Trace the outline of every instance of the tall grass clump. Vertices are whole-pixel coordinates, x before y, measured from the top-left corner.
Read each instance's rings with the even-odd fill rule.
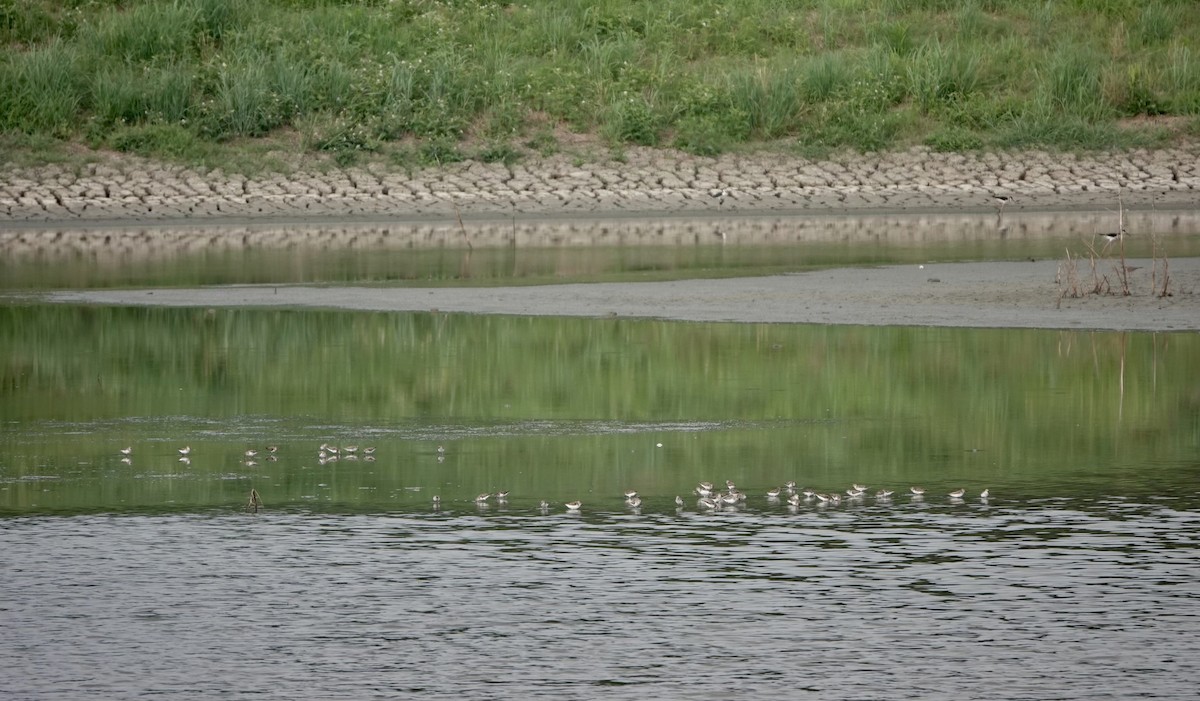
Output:
[[[1102,68],[1106,61],[1096,50],[1076,45],[1068,45],[1059,49],[1049,57],[1045,69],[1038,71],[1041,87],[1040,98],[1058,112],[1077,116],[1085,120],[1095,120],[1110,114],[1102,88]]]
[[[1193,115],[1200,114],[1200,56],[1188,47],[1177,44],[1172,46],[1169,51],[1165,71],[1166,91],[1170,96],[1172,111],[1177,113]]]
[[[16,54],[0,65],[0,129],[29,133],[44,133],[63,138],[70,134],[86,104],[86,88],[81,82],[85,74],[78,50],[62,42],[54,41],[46,45]]]
[[[280,97],[273,89],[270,79],[269,64],[265,57],[250,54],[237,57],[236,63],[214,66],[208,79],[212,82],[207,88],[208,96],[200,104],[197,117],[202,131],[211,138],[221,140],[238,136],[261,136],[273,129],[287,123],[287,111]]]
[[[94,116],[100,125],[151,123],[180,123],[185,121],[192,107],[194,77],[192,73],[176,64],[154,67],[136,67],[120,64],[99,69],[95,74],[90,93]]]
[[[983,86],[982,63],[982,52],[977,46],[963,47],[954,46],[948,47],[936,41],[919,48],[907,63],[907,76],[908,90],[923,112],[933,112],[943,105],[968,100]]]
[[[745,112],[751,134],[761,139],[772,140],[791,133],[795,130],[805,110],[804,87],[805,75],[801,66],[793,60],[746,69],[734,70],[726,77],[731,103],[740,106]]]
[[[152,2],[133,6],[127,11],[104,14],[96,23],[88,25],[82,40],[90,55],[109,57],[132,64],[142,63],[153,60],[179,60],[195,54],[197,30],[200,26],[201,15],[196,7],[188,3],[172,3]]]

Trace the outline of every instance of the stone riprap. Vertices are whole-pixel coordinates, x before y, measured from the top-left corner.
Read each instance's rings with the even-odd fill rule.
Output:
[[[409,175],[370,168],[315,174],[236,176],[154,165],[130,159],[72,169],[56,166],[0,174],[0,249],[8,255],[150,258],[203,249],[307,246],[324,249],[598,245],[669,245],[884,241],[895,244],[1003,238],[1084,237],[1116,230],[1118,203],[1125,205],[1127,230],[1167,235],[1200,231],[1200,149],[1179,149],[1079,156],[1033,152],[966,155],[917,150],[816,161],[778,155],[699,158],[671,152],[634,149],[624,161],[579,165],[563,155],[517,165],[462,163]]]
[[[1035,152],[945,155],[924,149],[815,161],[779,155],[731,156],[709,159],[656,150],[631,150],[623,161],[580,165],[564,155],[509,166],[468,161],[410,175],[373,168],[307,174],[240,176],[160,166],[128,159],[108,164],[87,164],[77,170],[56,166],[0,173],[0,226],[63,226],[69,223],[126,225],[136,223],[311,221],[315,219],[415,223],[451,220],[573,218],[675,214],[827,214],[848,212],[987,213],[997,210],[996,196],[1011,197],[1003,212],[1115,209],[1119,192],[1127,208],[1173,210],[1193,208],[1200,199],[1200,148],[1182,148],[1079,156]]]

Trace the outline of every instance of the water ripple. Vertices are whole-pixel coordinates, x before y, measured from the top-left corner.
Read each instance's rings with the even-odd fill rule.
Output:
[[[1190,697],[1200,677],[1183,661],[1200,657],[1200,568],[1197,513],[1121,501],[1079,509],[1057,501],[983,510],[901,509],[799,515],[746,511],[714,515],[610,512],[577,517],[476,514],[325,514],[312,511],[16,518],[0,521],[0,543],[10,564],[0,573],[5,627],[0,653],[9,662],[0,681],[11,699],[124,697],[389,698],[411,694],[459,698],[554,698],[600,694],[612,698],[784,697],[800,693],[812,698],[1073,699]]]

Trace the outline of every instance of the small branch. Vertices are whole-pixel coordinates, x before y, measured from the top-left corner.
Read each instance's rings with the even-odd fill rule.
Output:
[[[456,218],[462,234],[467,245],[469,251],[474,250],[468,234],[465,229],[458,206],[455,203],[455,208]]]

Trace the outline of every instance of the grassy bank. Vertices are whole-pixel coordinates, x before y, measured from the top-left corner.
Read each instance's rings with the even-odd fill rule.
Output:
[[[818,154],[844,148],[869,151],[923,144],[946,150],[1046,147],[1062,149],[1129,148],[1200,138],[1200,4],[1188,0],[1032,2],[1028,0],[747,0],[738,4],[706,0],[610,1],[540,0],[511,4],[459,0],[339,2],[335,0],[0,0],[0,159],[45,159],[79,144],[177,161],[248,168],[273,167],[264,153],[319,155],[343,165],[368,157],[407,166],[473,158],[497,162],[573,148],[579,133],[604,150],[632,144],[677,148],[703,155],[756,146]]]

